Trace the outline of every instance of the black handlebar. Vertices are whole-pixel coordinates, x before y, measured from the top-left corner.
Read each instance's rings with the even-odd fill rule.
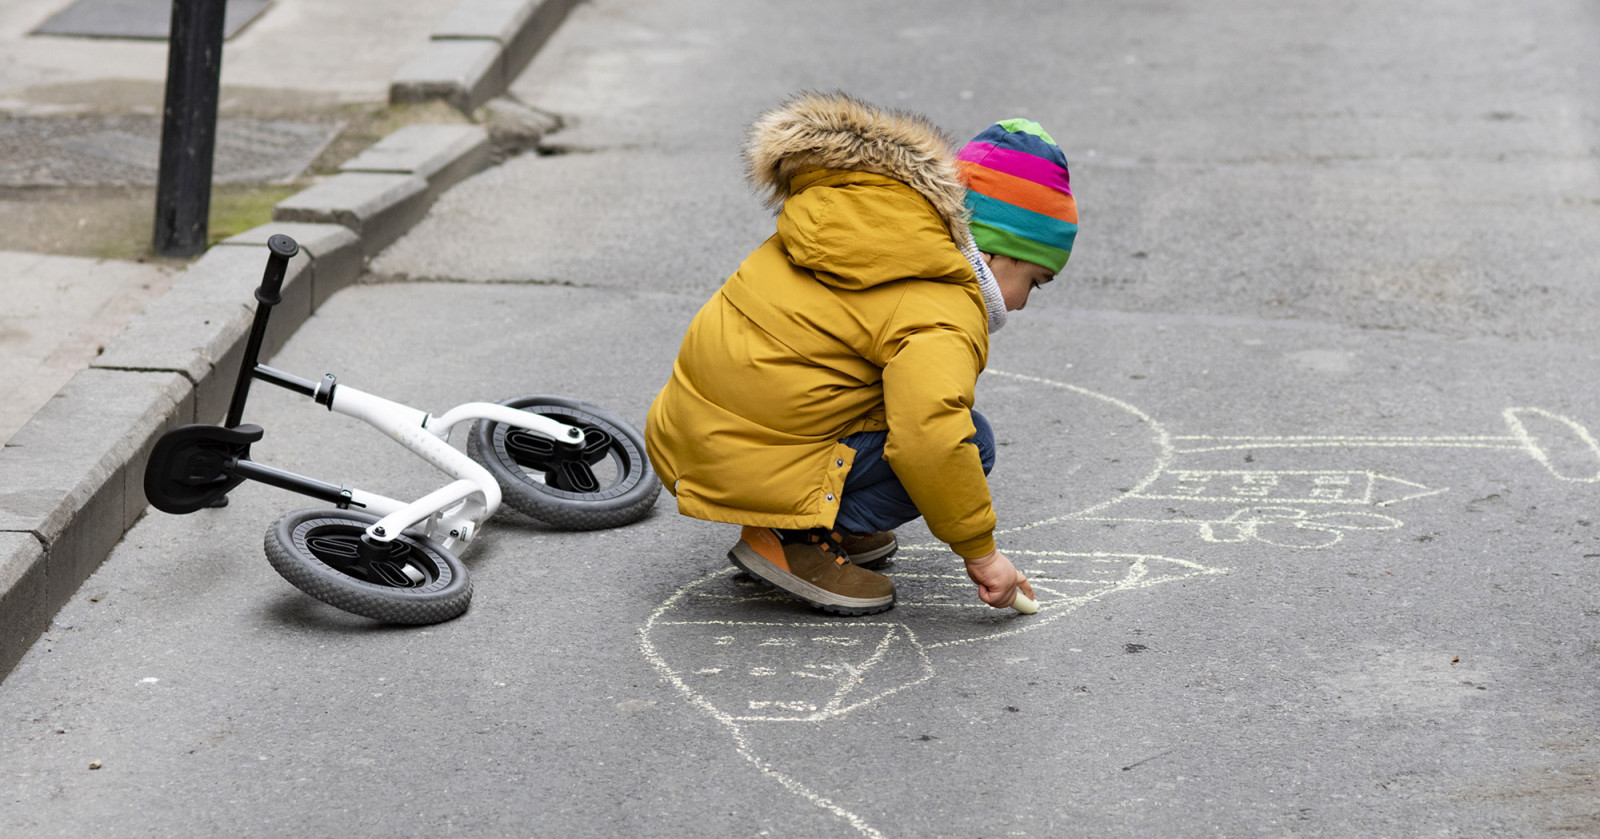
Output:
[[[268,239],[269,258],[262,282],[255,293],[256,299],[269,307],[281,302],[281,289],[289,260],[299,253],[298,243],[292,238],[283,234],[275,234]]]
[[[239,371],[224,427],[233,429],[239,425],[260,352],[271,308],[282,301],[281,291],[289,261],[300,252],[297,242],[287,235],[275,234],[266,241],[269,254],[262,281],[255,293],[258,304]]]

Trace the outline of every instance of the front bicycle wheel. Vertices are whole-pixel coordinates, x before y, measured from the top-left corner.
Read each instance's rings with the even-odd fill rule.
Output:
[[[487,468],[501,486],[504,503],[527,515],[554,526],[571,530],[594,530],[625,525],[646,516],[661,490],[647,459],[642,435],[624,420],[596,406],[560,396],[536,395],[508,399],[500,404],[545,416],[584,431],[585,443],[582,449],[570,449],[526,430],[486,420],[475,422],[468,443],[468,454]]]
[[[388,544],[388,555],[373,561],[361,561],[361,538],[368,526],[379,520],[375,515],[345,510],[309,509],[290,513],[280,518],[266,533],[264,548],[270,563],[287,581],[318,600],[345,611],[387,623],[420,625],[444,622],[465,613],[473,591],[464,565],[451,551],[419,533],[407,531]]]

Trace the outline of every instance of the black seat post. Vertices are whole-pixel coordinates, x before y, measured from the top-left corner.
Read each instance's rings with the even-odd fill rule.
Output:
[[[239,425],[255,371],[272,307],[282,301],[281,290],[289,262],[298,252],[298,245],[292,237],[277,233],[268,239],[269,256],[262,282],[254,293],[258,303],[224,426],[232,429]]]

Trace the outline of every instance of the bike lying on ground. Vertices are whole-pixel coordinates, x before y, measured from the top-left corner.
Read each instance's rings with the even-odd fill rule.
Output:
[[[332,373],[314,382],[257,363],[271,308],[279,302],[288,262],[299,250],[293,238],[277,234],[268,240],[268,266],[255,296],[258,304],[224,425],[189,424],[168,432],[156,442],[146,468],[143,487],[152,506],[179,515],[226,503],[227,493],[248,479],[334,504],[334,509],[308,509],[286,514],[267,530],[264,547],[270,563],[287,581],[319,600],[346,611],[393,624],[432,624],[458,617],[469,607],[473,589],[458,553],[469,545],[502,502],[542,522],[571,531],[625,526],[647,515],[661,488],[647,460],[642,436],[624,420],[595,406],[560,396],[523,396],[498,403],[468,402],[436,416],[337,382]],[[327,483],[250,460],[250,447],[264,436],[262,427],[240,423],[252,381],[257,379],[309,397],[329,410],[367,422],[454,480],[410,503],[351,487]],[[466,454],[448,443],[452,429],[471,420]]]

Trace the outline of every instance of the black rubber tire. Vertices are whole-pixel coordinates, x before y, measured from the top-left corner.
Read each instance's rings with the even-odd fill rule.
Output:
[[[284,515],[267,530],[263,549],[274,569],[290,583],[316,599],[347,612],[392,624],[424,625],[448,621],[466,612],[473,592],[466,568],[454,554],[433,540],[411,530],[394,539],[396,550],[404,553],[405,560],[425,577],[417,586],[405,587],[371,582],[341,568],[338,552],[325,540],[332,536],[335,544],[346,548],[379,518],[368,513],[331,509],[306,509]]]
[[[474,424],[468,443],[468,454],[492,473],[502,489],[504,504],[553,527],[571,530],[593,530],[616,527],[635,522],[649,513],[661,489],[647,458],[643,439],[639,432],[621,418],[594,405],[559,396],[531,395],[506,400],[500,404],[551,417],[566,424],[601,430],[611,437],[603,455],[611,476],[594,476],[603,482],[596,491],[569,491],[552,485],[523,466],[508,452],[506,442],[508,426],[483,419]]]

